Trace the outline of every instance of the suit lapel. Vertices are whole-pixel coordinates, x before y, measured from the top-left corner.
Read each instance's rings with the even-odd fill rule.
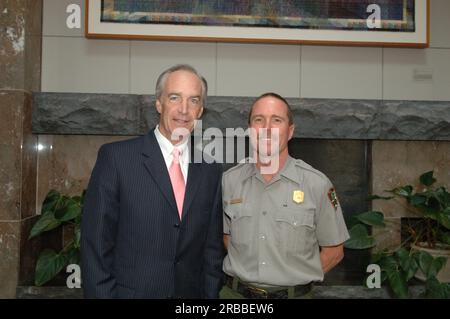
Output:
[[[188,172],[188,176],[184,201],[183,206],[183,212],[182,214],[183,220],[186,215],[191,205],[200,184],[202,175],[201,173],[202,169],[202,163],[194,163],[191,159],[191,163],[189,163]]]
[[[156,139],[154,135],[154,130],[151,130],[147,136],[144,139],[142,154],[144,155],[144,165],[152,177],[155,183],[160,190],[163,195],[174,210],[178,212],[172,186],[170,180],[170,179],[162,153]]]

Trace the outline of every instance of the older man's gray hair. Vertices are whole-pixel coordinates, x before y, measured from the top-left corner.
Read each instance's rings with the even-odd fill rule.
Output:
[[[189,72],[197,76],[201,82],[202,90],[202,94],[201,98],[202,102],[202,106],[205,107],[206,106],[207,88],[208,90],[207,82],[203,76],[193,67],[187,64],[180,64],[171,67],[163,72],[158,78],[157,80],[155,92],[156,99],[160,99],[165,86],[166,81],[168,76],[172,73],[180,70]]]

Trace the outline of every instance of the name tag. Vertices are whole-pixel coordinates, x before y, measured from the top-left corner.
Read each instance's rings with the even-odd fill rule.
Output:
[[[238,198],[236,199],[231,199],[230,202],[231,206],[233,204],[238,204],[243,202],[243,199],[242,198]]]

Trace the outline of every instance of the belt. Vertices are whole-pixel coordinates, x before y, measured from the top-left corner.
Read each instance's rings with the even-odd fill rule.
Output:
[[[262,288],[251,285],[247,283],[243,282],[236,277],[232,277],[227,275],[226,281],[226,285],[233,290],[241,294],[248,299],[287,299],[299,297],[304,295],[310,292],[312,288],[312,284],[301,285],[286,287],[278,287]]]

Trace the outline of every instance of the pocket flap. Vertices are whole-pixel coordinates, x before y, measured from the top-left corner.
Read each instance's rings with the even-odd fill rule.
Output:
[[[251,211],[244,209],[243,205],[244,204],[241,203],[237,204],[229,204],[225,207],[224,208],[225,213],[231,220],[235,220],[239,219],[243,217],[251,217],[252,215]]]
[[[314,214],[313,212],[305,211],[297,211],[284,209],[277,213],[275,220],[278,221],[286,222],[290,224],[295,227],[300,226],[305,226],[314,227]]]

